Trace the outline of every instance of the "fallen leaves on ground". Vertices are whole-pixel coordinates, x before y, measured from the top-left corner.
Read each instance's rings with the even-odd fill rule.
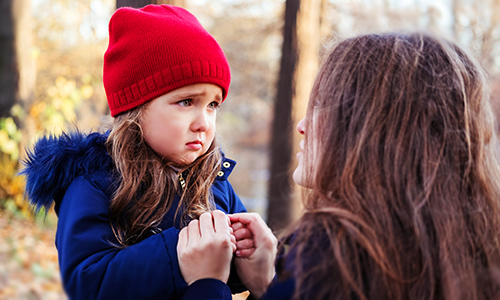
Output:
[[[0,299],[29,299],[52,300],[67,299],[61,285],[57,256],[57,251],[54,244],[55,230],[53,226],[43,225],[39,225],[34,221],[8,211],[0,210]]]

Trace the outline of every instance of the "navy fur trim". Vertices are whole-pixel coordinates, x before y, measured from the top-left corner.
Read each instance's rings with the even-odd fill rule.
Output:
[[[106,149],[105,144],[108,134],[92,133],[87,135],[76,131],[78,132],[64,133],[60,136],[47,136],[38,140],[32,151],[27,150],[27,157],[23,162],[24,168],[19,174],[26,176],[26,187],[25,194],[33,208],[38,212],[43,206],[47,211],[55,201],[57,202],[61,200],[70,184],[76,177],[98,171],[104,171],[109,170],[113,163]]]

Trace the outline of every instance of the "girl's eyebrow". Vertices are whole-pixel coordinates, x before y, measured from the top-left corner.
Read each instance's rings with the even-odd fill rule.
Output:
[[[205,95],[205,92],[193,92],[191,93],[180,93],[175,97],[182,98],[190,98],[198,96],[202,96]]]
[[[175,96],[178,98],[183,98],[183,99],[196,97],[198,96],[202,96],[206,95],[206,92],[202,91],[204,92],[197,92],[185,93],[181,93]],[[222,101],[222,96],[219,94],[218,93],[215,97],[215,100]]]

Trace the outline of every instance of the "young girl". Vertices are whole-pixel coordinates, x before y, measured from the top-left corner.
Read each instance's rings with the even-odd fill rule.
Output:
[[[498,157],[499,144],[495,132],[495,122],[489,98],[487,79],[481,67],[461,49],[454,44],[423,34],[392,33],[363,35],[340,42],[326,58],[315,82],[305,119],[298,123],[297,130],[306,137],[294,176],[295,183],[310,189],[303,199],[305,213],[293,228],[286,253],[277,260],[277,279],[266,289],[272,278],[273,237],[262,220],[254,215],[236,214],[231,219],[238,246],[241,241],[238,232],[246,228],[252,232],[256,248],[248,259],[235,259],[238,270],[253,296],[267,299],[499,299],[500,285],[500,167]],[[194,283],[185,295],[197,295]],[[179,243],[182,257],[186,243]],[[184,299],[210,299],[191,296]]]
[[[230,80],[230,69],[221,48],[209,33],[205,31],[194,16],[182,8],[164,5],[150,5],[141,9],[123,8],[116,11],[109,22],[109,46],[104,56],[104,85],[111,114],[115,118],[113,128],[105,134],[95,133],[84,135],[77,132],[39,140],[25,163],[26,193],[35,208],[50,208],[54,201],[58,220],[56,243],[64,288],[71,299],[178,299],[188,286],[182,275],[187,271],[179,268],[176,249],[179,230],[191,219],[197,219],[202,213],[216,209],[229,213],[244,212],[245,208],[227,180],[236,163],[222,155],[215,137],[215,123],[217,108],[227,96]],[[243,287],[235,285],[235,291],[241,291]],[[230,233],[227,223],[227,239]]]

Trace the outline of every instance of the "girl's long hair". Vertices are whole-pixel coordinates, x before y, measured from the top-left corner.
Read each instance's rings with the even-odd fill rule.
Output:
[[[114,234],[120,246],[125,247],[138,242],[151,235],[160,231],[160,225],[165,215],[171,207],[175,195],[180,193],[181,197],[175,212],[176,218],[182,209],[181,222],[187,218],[197,219],[202,213],[213,209],[213,203],[210,188],[217,175],[222,159],[219,147],[215,138],[205,154],[201,156],[188,166],[181,169],[171,167],[171,163],[165,161],[146,144],[140,123],[141,118],[145,105],[123,114],[116,117],[110,134],[107,141],[108,150],[116,166],[118,187],[111,200],[110,211],[110,219]],[[186,186],[182,188],[178,178],[182,175]]]
[[[499,297],[499,273],[500,191],[499,151],[486,76],[482,68],[460,48],[453,44],[424,34],[393,33],[364,35],[346,40],[336,45],[324,61],[313,88],[307,114],[304,158],[307,184],[311,189],[304,198],[305,213],[297,224],[290,252],[295,259],[296,297],[301,299],[491,299]]]

